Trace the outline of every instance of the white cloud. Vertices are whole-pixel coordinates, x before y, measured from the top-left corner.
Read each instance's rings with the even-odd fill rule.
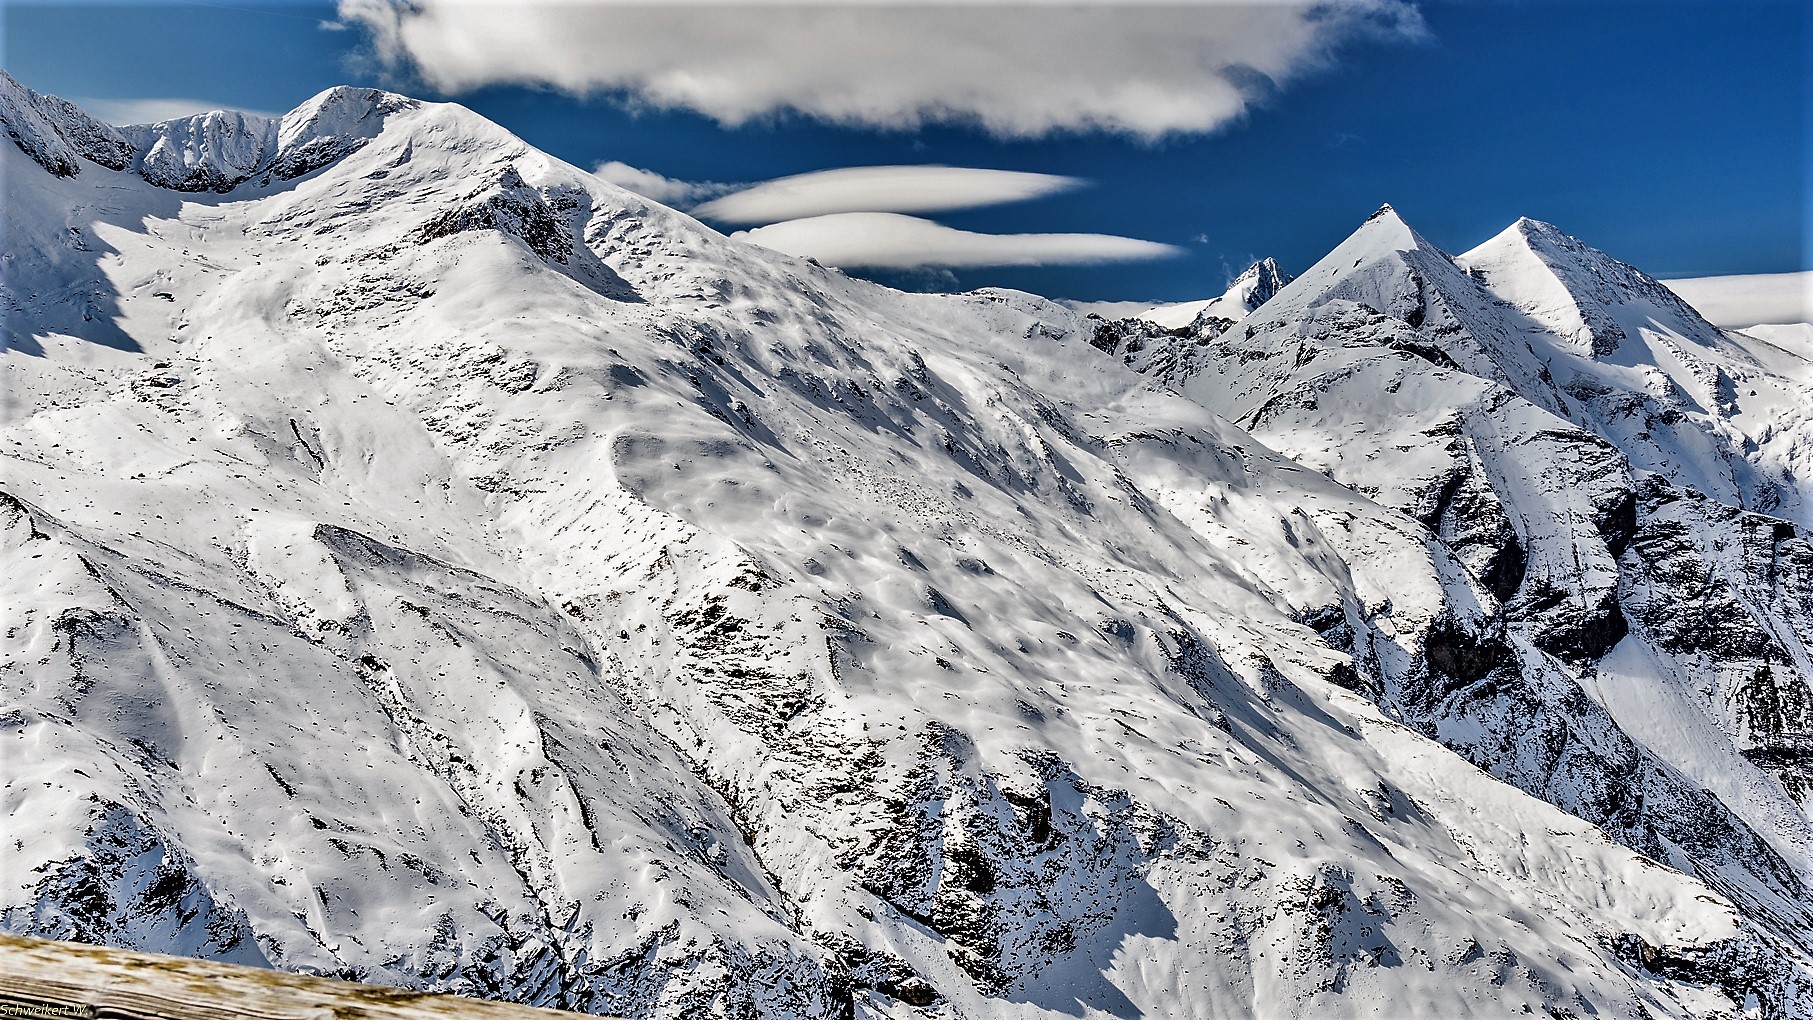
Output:
[[[737,189],[740,185],[711,182],[688,181],[671,178],[618,161],[608,161],[595,168],[593,174],[610,183],[663,204],[679,208],[685,208],[699,201]]]
[[[825,264],[854,268],[906,269],[930,266],[955,267],[1077,265],[1150,260],[1183,254],[1182,250],[1169,245],[1119,236],[1095,234],[985,234],[960,230],[915,217],[889,212],[847,212],[787,221],[737,233],[733,236],[791,255],[814,258]]]
[[[998,136],[1029,137],[1061,130],[1104,130],[1146,137],[1211,130],[1242,114],[1257,94],[1329,61],[1335,48],[1358,35],[1417,38],[1424,28],[1411,0],[1184,0],[1168,3],[1099,0],[1086,6],[1014,0],[985,5],[883,3],[870,0],[668,2],[540,0],[519,4],[479,0],[339,0],[340,18],[368,29],[378,59],[393,66],[412,65],[430,84],[453,93],[493,83],[542,83],[578,94],[616,92],[657,107],[694,109],[731,126],[780,111],[796,111],[832,122],[897,129],[932,122],[975,122]]]
[[[91,115],[104,122],[115,125],[144,124],[187,117],[219,110],[234,110],[252,116],[275,119],[282,114],[267,111],[246,109],[229,104],[200,99],[168,98],[108,99],[90,98],[79,98],[71,100]]]
[[[1710,277],[1662,281],[1715,325],[1735,329],[1759,324],[1813,322],[1813,270],[1791,273]]]
[[[776,179],[709,201],[693,210],[695,215],[721,222],[742,225],[782,221],[845,212],[868,211],[919,213],[964,209],[1019,201],[1070,190],[1085,184],[1081,179],[1046,174],[944,166],[874,166],[833,169]]]

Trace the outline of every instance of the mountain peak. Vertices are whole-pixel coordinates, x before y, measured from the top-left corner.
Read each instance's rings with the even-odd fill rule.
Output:
[[[1283,274],[1275,259],[1270,257],[1266,257],[1253,262],[1234,279],[1236,283],[1248,280],[1263,280],[1277,277]]]
[[[1358,241],[1370,248],[1383,248],[1387,246],[1392,250],[1405,251],[1424,249],[1432,251],[1439,251],[1408,224],[1391,204],[1382,205],[1365,219],[1362,223],[1337,251]]]
[[[1550,222],[1522,216],[1503,232],[1499,236],[1514,237],[1531,250],[1540,253],[1547,252],[1549,257],[1575,257],[1587,253],[1603,255]]]
[[[1193,328],[1200,332],[1207,328],[1216,332],[1260,307],[1291,281],[1292,277],[1281,269],[1273,258],[1267,257],[1253,263],[1231,281],[1222,294],[1208,300],[1161,305],[1146,310],[1136,317],[1169,329]],[[1215,321],[1221,324],[1219,328],[1211,326]]]
[[[1252,311],[1267,301],[1291,281],[1292,277],[1281,269],[1275,259],[1267,257],[1255,262],[1239,275],[1229,287],[1222,299],[1231,304],[1236,301],[1248,311]]]
[[[1416,252],[1443,262],[1451,261],[1450,256],[1424,238],[1406,222],[1390,204],[1384,204],[1372,213],[1340,244],[1301,277],[1320,281],[1325,284],[1350,275],[1361,267],[1388,260],[1394,265],[1402,262],[1401,254]]]
[[[342,133],[375,116],[381,118],[389,113],[421,107],[421,101],[379,89],[339,85],[322,91],[285,114],[281,119],[286,131],[312,124],[319,130],[338,129],[333,133]]]
[[[1457,261],[1496,296],[1512,304],[1584,352],[1601,357],[1616,351],[1632,326],[1656,317],[1670,321],[1689,335],[1717,331],[1661,283],[1549,223],[1523,216],[1497,235],[1459,257]]]
[[[382,90],[341,85],[323,91],[284,115],[277,130],[277,152],[270,167],[276,176],[286,179],[298,177],[324,166],[353,152],[381,133],[390,114],[421,108],[420,101]]]
[[[1360,226],[1359,231],[1399,231],[1413,239],[1421,246],[1428,246],[1391,203],[1386,203],[1367,216]]]

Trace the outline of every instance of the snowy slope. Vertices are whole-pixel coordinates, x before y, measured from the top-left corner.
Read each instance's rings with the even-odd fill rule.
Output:
[[[1802,1015],[1813,1009],[1804,817],[1773,774],[1742,761],[1745,798],[1704,793],[1682,742],[1648,746],[1581,672],[1595,635],[1534,595],[1520,613],[1501,551],[1514,534],[1533,576],[1568,597],[1636,604],[1622,559],[1648,527],[1619,449],[1555,415],[1573,405],[1516,354],[1532,326],[1387,215],[1230,330],[1171,352],[1166,388],[1100,352],[1121,337],[1061,306],[1022,294],[905,295],[739,242],[546,156],[461,108],[342,88],[268,125],[194,122],[134,133],[132,158],[111,169],[89,158],[85,121],[20,91],[0,109],[23,143],[6,147],[5,539],[3,916],[8,929],[634,1016],[1275,1017],[1544,1011],[1639,1016]],[[1680,695],[1691,736],[1739,755],[1707,702]],[[1404,438],[1452,422],[1498,445],[1354,438],[1357,423]],[[1625,662],[1630,683],[1699,681],[1692,657],[1666,652],[1683,677]],[[1759,569],[1807,545],[1751,512],[1769,543]],[[214,168],[215,177],[142,172],[158,143],[185,155],[152,165]],[[1560,472],[1562,484],[1500,492],[1509,470]],[[1419,327],[1453,331],[1445,368]],[[1785,612],[1783,597],[1742,589],[1759,614]],[[1710,526],[1687,520],[1686,555]]]

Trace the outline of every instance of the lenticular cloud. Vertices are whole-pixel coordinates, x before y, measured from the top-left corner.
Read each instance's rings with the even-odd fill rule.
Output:
[[[845,268],[906,269],[933,266],[955,268],[986,266],[1082,265],[1151,260],[1182,254],[1181,250],[1166,244],[1112,235],[1069,233],[995,235],[961,230],[920,218],[887,212],[849,212],[785,221],[734,235],[774,250]]]
[[[1037,198],[1083,187],[1082,179],[1057,175],[980,168],[928,166],[873,166],[830,169],[771,180],[720,197],[694,208],[694,214],[719,222],[746,225],[849,212],[929,213],[975,208]]]
[[[710,198],[739,190],[740,185],[706,181],[690,181],[671,178],[658,173],[613,160],[602,163],[593,170],[594,175],[615,185],[675,208],[686,208]]]
[[[731,126],[783,111],[864,127],[909,128],[932,122],[973,123],[1000,137],[1033,137],[1066,130],[1101,130],[1149,138],[1212,130],[1243,114],[1256,92],[1328,62],[1335,47],[1357,35],[1409,37],[1422,33],[1421,18],[1407,0],[1337,0],[1331,3],[1177,3],[1153,6],[1112,3],[1064,8],[1025,0],[985,7],[938,5],[891,6],[852,0],[799,3],[482,3],[453,0],[340,0],[340,18],[370,31],[377,57],[393,66],[410,65],[438,88],[456,92],[495,83],[541,83],[579,94],[616,92],[635,102],[695,110]]]

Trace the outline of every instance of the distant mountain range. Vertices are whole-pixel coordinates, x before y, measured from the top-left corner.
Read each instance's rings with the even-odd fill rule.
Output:
[[[1551,1016],[1786,1017],[1813,1014],[1813,865],[1805,800],[1813,785],[1813,340],[1792,330],[1724,331],[1655,280],[1548,225],[1524,219],[1460,257],[1434,248],[1387,206],[1295,279],[1265,260],[1218,299],[1109,319],[1023,293],[903,294],[733,239],[544,154],[462,107],[338,87],[274,121],[226,113],[122,129],[0,76],[6,340],[0,438],[1,927],[9,931],[639,1018]]]

